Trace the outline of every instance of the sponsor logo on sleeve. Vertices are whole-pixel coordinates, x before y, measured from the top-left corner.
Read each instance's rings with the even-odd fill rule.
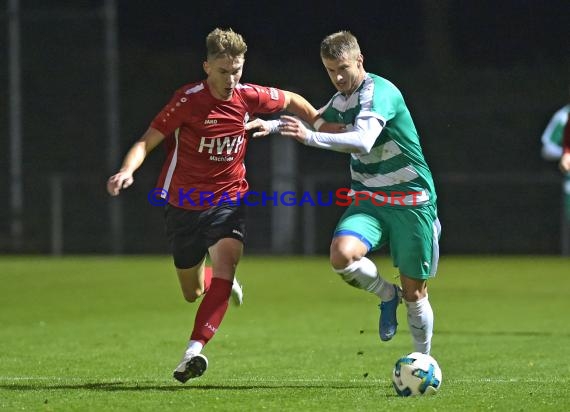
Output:
[[[269,88],[270,99],[271,98],[273,100],[277,100],[279,99],[279,95],[278,91],[274,88]]]

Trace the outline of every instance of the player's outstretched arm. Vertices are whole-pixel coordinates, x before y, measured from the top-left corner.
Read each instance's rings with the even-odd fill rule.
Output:
[[[376,139],[382,130],[382,126],[378,120],[372,117],[358,119],[354,126],[347,127],[345,132],[336,133],[314,132],[306,129],[304,125],[296,118],[289,116],[282,116],[279,126],[279,130],[282,135],[292,137],[303,144],[319,148],[348,153],[352,153],[365,154],[370,152]]]
[[[161,132],[153,128],[149,128],[145,133],[131,148],[125,157],[119,171],[108,179],[107,184],[107,191],[112,196],[117,196],[120,192],[121,189],[125,189],[132,185],[134,181],[133,174],[141,165],[149,152],[153,150],[165,137]]]
[[[291,137],[303,144],[307,144],[308,136],[309,132],[303,123],[298,119],[292,116],[283,115],[281,117],[281,121],[279,125],[279,130],[282,135]]]

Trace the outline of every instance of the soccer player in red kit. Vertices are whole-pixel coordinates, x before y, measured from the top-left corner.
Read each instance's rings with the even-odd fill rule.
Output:
[[[317,110],[298,94],[269,87],[240,83],[247,46],[241,35],[231,30],[214,29],[206,38],[207,58],[203,65],[208,78],[199,82],[188,84],[176,91],[172,99],[152,121],[149,128],[128,152],[118,173],[108,178],[107,189],[110,195],[115,196],[133,183],[133,173],[140,167],[148,153],[164,140],[167,148],[167,156],[158,181],[158,188],[163,189],[160,196],[168,201],[165,212],[166,230],[182,292],[186,301],[193,302],[204,295],[196,313],[194,327],[183,358],[173,373],[174,378],[183,383],[204,373],[209,363],[201,351],[216,332],[223,319],[233,287],[237,300],[241,302],[241,289],[234,280],[236,268],[242,254],[245,231],[245,207],[238,200],[248,189],[245,173],[244,158],[249,137],[244,126],[255,113],[275,113],[286,109],[311,124],[318,116]],[[205,270],[205,255],[209,255],[212,267]]]

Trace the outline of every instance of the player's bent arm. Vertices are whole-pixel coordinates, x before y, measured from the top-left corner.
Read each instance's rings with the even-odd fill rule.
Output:
[[[346,126],[341,123],[332,123],[326,122],[320,117],[320,113],[302,96],[295,93],[284,90],[285,99],[283,109],[293,113],[304,121],[306,125],[311,125],[316,130],[324,130],[333,133],[346,131]],[[252,134],[254,138],[260,137],[279,132],[281,124],[281,120],[270,120],[254,119],[246,124],[245,129],[248,131],[255,129],[258,130]]]
[[[346,130],[346,126],[341,123],[335,123],[325,122],[325,120],[320,117],[320,112],[316,109],[302,96],[293,92],[285,91],[285,104],[284,108],[297,116],[317,131],[324,131],[332,133],[342,132]],[[278,124],[274,123],[269,126],[273,128],[272,133],[277,131],[276,129]]]
[[[556,135],[561,132],[560,129],[562,129],[562,133],[569,117],[567,111],[567,107],[565,106],[557,111],[550,120],[541,137],[542,147],[541,155],[544,159],[549,161],[554,160],[559,160],[563,152],[561,144],[557,143]]]
[[[129,171],[131,174],[140,167],[149,152],[151,152],[157,145],[161,143],[165,136],[161,132],[156,129],[149,127],[143,135],[131,148],[125,157],[122,165],[120,171]]]
[[[562,152],[562,148],[554,143],[550,141],[545,141],[542,146],[541,153],[543,159],[549,161],[556,160],[560,159]]]
[[[319,148],[342,152],[365,154],[370,152],[377,138],[380,134],[383,128],[378,119],[374,117],[359,118],[354,126],[347,127],[348,131],[339,133],[328,133],[307,131],[307,136],[304,142],[307,145]]]
[[[300,95],[293,92],[288,91],[284,91],[285,97],[285,102],[284,109],[294,114],[299,117],[306,122],[313,125],[319,117],[319,113],[305,98]]]
[[[303,97],[295,93],[283,90],[284,98],[285,96],[283,110],[287,110],[298,116],[304,121],[310,124],[313,124],[315,120],[319,118],[319,112]],[[245,127],[246,131],[257,129],[252,135],[254,138],[266,136],[270,134],[277,133],[279,130],[280,120],[265,120],[257,118],[247,123]]]
[[[109,178],[107,182],[107,190],[110,195],[115,196],[119,194],[120,190],[129,187],[134,181],[133,174],[141,165],[149,152],[153,150],[165,137],[161,132],[154,128],[150,127],[143,135],[131,148],[126,155],[119,172]]]

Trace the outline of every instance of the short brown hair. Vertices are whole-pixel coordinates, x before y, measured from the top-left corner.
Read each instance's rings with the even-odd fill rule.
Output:
[[[236,57],[244,55],[247,50],[247,46],[242,36],[231,29],[224,29],[216,28],[206,36],[207,59],[226,56],[231,57]]]
[[[360,48],[356,37],[348,31],[340,31],[329,35],[322,40],[320,48],[320,54],[322,58],[333,59],[338,59],[344,57],[356,57],[361,54]]]

